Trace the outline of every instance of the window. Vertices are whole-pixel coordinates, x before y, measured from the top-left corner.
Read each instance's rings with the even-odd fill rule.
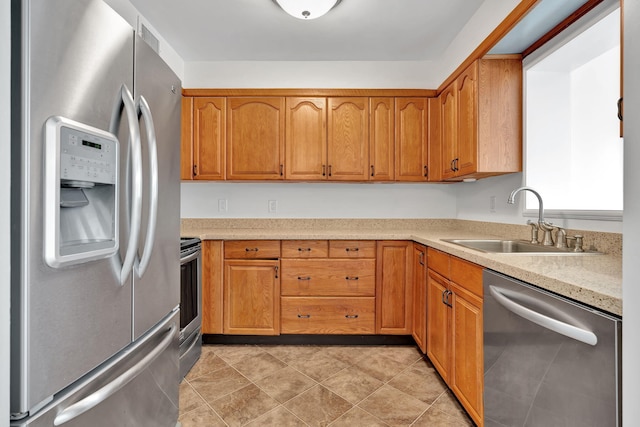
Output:
[[[549,216],[571,217],[620,218],[623,207],[623,147],[617,111],[617,102],[620,96],[620,3],[608,1],[590,12],[550,42],[524,59],[525,121],[525,185],[535,188],[542,196]],[[527,194],[526,208],[537,212],[538,202],[532,195]]]

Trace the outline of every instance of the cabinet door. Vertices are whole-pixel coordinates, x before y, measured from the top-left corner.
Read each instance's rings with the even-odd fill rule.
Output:
[[[368,180],[369,164],[369,149],[368,98],[364,97],[356,98],[328,98],[328,180],[359,181]]]
[[[483,377],[484,373],[483,360],[483,331],[482,300],[451,281],[450,287],[453,293],[452,304],[452,322],[451,329],[452,343],[451,347],[452,355],[451,375],[449,385],[465,408],[477,424],[481,425],[483,418]]]
[[[457,168],[456,175],[461,176],[476,172],[477,168],[477,152],[478,140],[477,136],[478,128],[477,91],[478,69],[477,60],[463,72],[457,79],[457,106],[458,110],[457,125]]]
[[[395,112],[396,148],[396,164],[395,171],[396,181],[426,181],[428,173],[427,124],[428,105],[426,98],[396,98]]]
[[[441,103],[439,98],[429,98],[428,101],[428,175],[428,181],[433,182],[437,182],[442,181],[442,108]]]
[[[427,309],[427,262],[426,247],[415,242],[413,245],[413,312],[412,335],[422,352],[426,354],[426,329],[427,323],[426,319]]]
[[[445,292],[447,292],[449,287],[449,281],[429,268],[427,274],[427,354],[429,358],[442,377],[445,382],[449,383],[450,347],[449,307],[444,302]]]
[[[441,109],[441,160],[442,178],[447,179],[455,176],[455,160],[457,156],[457,113],[456,90],[456,82],[454,81],[441,93],[439,97]]]
[[[277,180],[282,179],[284,174],[285,104],[284,98],[278,97],[248,98],[227,98],[227,165],[226,178],[232,180]]]
[[[374,181],[390,181],[394,180],[395,160],[395,106],[394,98],[386,97],[381,98],[370,98],[370,134],[369,146],[370,162],[369,180]]]
[[[400,241],[378,241],[377,246],[376,301],[376,334],[389,334],[410,335],[412,331],[411,327],[412,315],[412,247],[412,242]]]
[[[290,180],[325,180],[327,176],[326,105],[326,98],[286,98],[286,137],[285,146],[286,158],[285,179]]]
[[[226,98],[200,98],[196,97],[193,101],[193,178],[200,180],[224,180],[224,154],[226,139]]]
[[[193,164],[193,111],[193,97],[187,97],[183,96],[181,104],[181,159],[180,180],[192,180]]]
[[[270,335],[278,335],[280,331],[280,297],[279,262],[275,260],[226,260],[224,272],[224,334]]]
[[[222,241],[204,240],[202,246],[202,333],[207,334],[221,334],[223,331],[223,257]]]

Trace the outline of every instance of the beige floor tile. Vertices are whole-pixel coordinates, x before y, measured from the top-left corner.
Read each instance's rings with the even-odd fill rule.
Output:
[[[388,427],[388,424],[363,410],[357,407],[355,407],[329,425],[332,427]]]
[[[410,369],[403,372],[389,381],[387,384],[428,404],[432,404],[437,399],[447,390],[447,386],[435,372],[425,372],[419,369]]]
[[[200,358],[186,376],[185,379],[190,381],[199,377],[209,372],[217,370],[222,369],[229,366],[225,361],[220,358],[214,353],[210,351],[207,351],[202,353]]]
[[[188,382],[184,381],[180,384],[179,393],[179,408],[181,413],[185,413],[193,410],[201,406],[206,405],[206,403],[195,391],[191,385]]]
[[[211,406],[230,427],[242,426],[252,421],[278,406],[278,402],[259,389],[256,385],[251,384],[243,388],[214,401],[210,403]]]
[[[356,404],[373,393],[376,390],[384,385],[384,383],[372,377],[356,367],[350,366],[323,381],[322,384],[329,389],[352,403]]]
[[[327,346],[322,349],[325,353],[341,361],[349,364],[353,364],[365,356],[362,351],[363,346]]]
[[[388,381],[403,370],[407,368],[407,365],[396,361],[381,354],[373,354],[373,355],[363,358],[354,364],[356,366],[364,372],[377,379],[384,382]]]
[[[293,367],[309,377],[317,381],[321,381],[327,378],[345,368],[349,365],[321,351],[318,351],[307,357],[296,359],[289,362],[289,365]]]
[[[256,382],[256,385],[272,397],[283,403],[302,393],[306,390],[317,384],[316,382],[298,371],[290,367],[286,367]]]
[[[349,402],[322,386],[318,385],[311,389],[292,399],[284,405],[289,410],[301,419],[311,426],[326,426],[349,410],[352,406]]]
[[[307,358],[320,351],[321,347],[308,345],[274,345],[270,346],[261,346],[262,350],[270,354],[286,363],[296,360]]]
[[[232,366],[251,381],[256,381],[277,371],[287,366],[284,362],[265,352],[262,353],[245,357]]]
[[[229,367],[223,369],[211,372],[189,382],[196,392],[201,396],[210,404],[215,400],[223,396],[249,385],[250,381],[248,380],[234,369]]]
[[[473,426],[470,420],[462,420],[458,417],[452,416],[432,407],[427,410],[411,427],[456,427]]]
[[[234,365],[244,358],[251,356],[255,356],[265,352],[259,346],[253,345],[213,345],[212,347],[215,354],[230,365]]]
[[[384,386],[377,391],[358,405],[361,408],[385,422],[391,426],[408,426],[413,422],[428,408],[427,404],[392,387],[388,386]]]
[[[471,422],[466,412],[462,407],[450,390],[448,390],[439,397],[433,404],[433,409],[435,409],[445,413],[456,419],[462,424],[459,425],[467,425],[463,422]]]
[[[379,349],[378,354],[385,356],[389,358],[405,365],[410,365],[414,363],[419,360],[423,359],[424,357],[420,350],[415,346],[386,346]]]
[[[208,406],[204,405],[192,411],[180,415],[178,420],[181,424],[181,427],[226,427],[226,425],[218,415]]]
[[[309,426],[282,406],[279,406],[272,410],[246,425],[246,427],[265,427],[269,426],[278,427],[304,427]]]

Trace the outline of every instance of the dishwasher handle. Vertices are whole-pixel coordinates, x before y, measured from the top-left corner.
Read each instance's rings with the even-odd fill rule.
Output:
[[[597,336],[592,332],[566,323],[532,310],[517,303],[510,299],[504,294],[506,290],[490,284],[489,289],[491,294],[499,304],[511,312],[521,317],[547,329],[592,346],[596,345],[598,341]]]

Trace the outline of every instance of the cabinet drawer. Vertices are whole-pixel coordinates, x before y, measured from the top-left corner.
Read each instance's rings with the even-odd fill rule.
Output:
[[[440,251],[428,247],[427,252],[427,267],[432,270],[447,278],[449,277],[450,267],[450,255]]]
[[[375,258],[376,254],[376,241],[335,240],[329,241],[329,258]]]
[[[482,272],[483,268],[473,263],[461,259],[451,255],[450,260],[450,280],[460,286],[481,298],[483,297]]]
[[[324,258],[328,257],[328,240],[291,240],[289,241],[282,241],[282,258]]]
[[[281,334],[375,334],[375,297],[367,297],[333,298],[323,297],[281,297]]]
[[[281,262],[281,289],[282,295],[301,296],[375,296],[375,259],[352,260],[348,259],[328,259],[306,260],[284,259]]]
[[[228,241],[224,242],[224,257],[228,259],[276,259],[280,257],[280,240],[243,240],[241,241]]]

